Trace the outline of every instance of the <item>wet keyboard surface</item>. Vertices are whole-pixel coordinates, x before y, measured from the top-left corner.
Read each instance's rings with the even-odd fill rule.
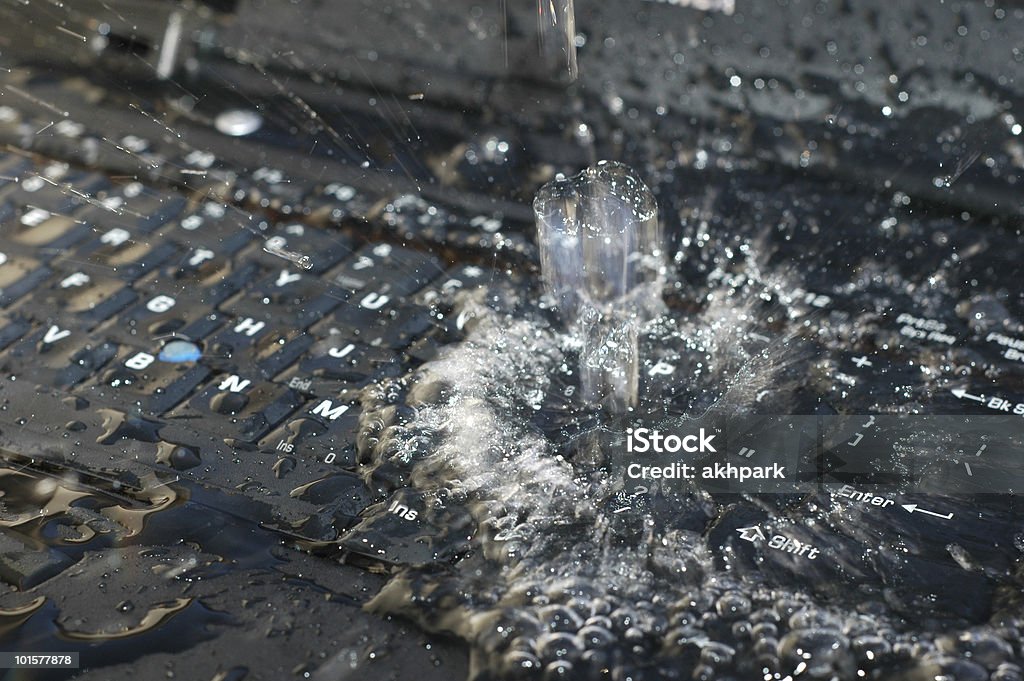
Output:
[[[295,664],[284,670],[270,653],[206,675],[220,681],[308,674],[323,680],[372,669],[376,654],[399,676],[420,663],[441,678],[465,675],[466,644],[482,678],[987,678],[1018,679],[1022,654],[1019,419],[1024,413],[1024,337],[1019,208],[978,197],[1005,196],[1015,181],[988,171],[1020,164],[1003,118],[999,148],[978,158],[954,143],[943,153],[967,164],[940,182],[918,182],[931,150],[903,168],[915,182],[881,181],[895,161],[852,183],[835,166],[883,132],[856,132],[860,107],[785,129],[739,125],[706,144],[680,131],[673,159],[638,142],[617,146],[656,188],[673,255],[664,313],[642,332],[644,411],[633,416],[666,430],[692,428],[693,418],[764,417],[732,430],[721,465],[768,466],[786,450],[794,482],[781,488],[624,480],[623,421],[580,404],[576,345],[541,298],[528,196],[543,175],[584,165],[597,149],[524,113],[519,126],[479,124],[474,109],[416,110],[421,146],[384,155],[390,165],[364,173],[361,150],[305,164],[274,128],[253,141],[213,137],[198,114],[171,123],[187,134],[188,148],[130,107],[116,91],[91,115],[76,82],[13,70],[0,90],[0,364],[0,445],[7,461],[0,577],[13,590],[0,597],[0,616],[18,622],[3,644],[52,646],[95,638],[111,661],[80,678],[129,678],[136,663],[149,674],[185,649],[205,656],[275,638]],[[360,634],[299,645],[299,630],[342,617]],[[109,585],[94,621],[73,589],[85,582]],[[456,639],[394,644],[410,632],[391,617]],[[172,575],[144,597],[123,597],[140,574]],[[674,119],[658,113],[652,139],[673,138]],[[370,130],[369,115],[354,103],[341,113]],[[591,124],[601,132],[620,114],[613,104]],[[234,598],[247,603],[235,624],[223,613]],[[130,653],[116,642],[124,636],[155,653]],[[622,92],[628,106],[652,95]],[[485,131],[466,138],[458,123]]]

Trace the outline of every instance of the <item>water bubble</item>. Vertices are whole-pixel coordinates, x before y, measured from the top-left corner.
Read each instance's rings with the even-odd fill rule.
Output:
[[[192,448],[165,442],[159,442],[158,449],[156,458],[157,462],[170,466],[177,470],[186,470],[198,466],[201,462],[199,454]]]
[[[582,627],[583,623],[582,619],[575,613],[567,607],[560,605],[553,605],[542,608],[539,613],[540,618],[550,631],[557,632],[576,632]]]
[[[786,663],[796,668],[803,667],[811,678],[827,678],[835,676],[842,678],[851,678],[854,668],[849,642],[839,631],[830,629],[808,629],[791,632],[781,639],[778,646],[779,655]]]
[[[506,674],[512,678],[517,678],[520,676],[527,675],[540,669],[541,665],[539,658],[531,653],[521,650],[511,650],[505,657],[505,668]]]
[[[256,111],[244,109],[231,109],[218,114],[214,122],[216,129],[223,134],[238,137],[249,135],[257,131],[262,127],[263,117]]]
[[[563,632],[559,632],[545,635],[538,639],[537,643],[543,659],[563,659],[574,660],[578,658],[584,646],[582,639],[575,635]]]
[[[159,354],[159,359],[164,362],[173,363],[196,362],[202,357],[202,351],[199,346],[192,342],[184,340],[172,340],[164,345]]]
[[[574,668],[572,663],[566,660],[558,660],[546,665],[543,677],[544,681],[553,681],[573,678],[573,672]]]
[[[615,635],[610,630],[610,621],[609,627],[605,627],[594,624],[585,626],[579,630],[579,634],[588,649],[595,648],[600,648],[612,645],[616,639]]]
[[[742,594],[737,592],[728,592],[721,597],[716,604],[716,609],[719,615],[727,619],[734,619],[749,614],[751,606],[750,600]]]

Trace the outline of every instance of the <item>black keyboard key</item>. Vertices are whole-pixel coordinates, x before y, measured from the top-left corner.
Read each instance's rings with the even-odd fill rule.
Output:
[[[168,412],[176,405],[183,401],[201,384],[207,379],[212,371],[206,367],[198,365],[190,368],[172,382],[164,387],[154,387],[147,403],[148,410],[155,414],[162,414]]]
[[[321,221],[337,224],[351,220],[365,220],[375,205],[381,201],[381,197],[353,186],[340,183],[331,183],[315,191],[306,197],[303,203],[304,207],[313,221]]]
[[[36,172],[30,172],[22,176],[19,182],[5,189],[2,196],[4,200],[18,207],[39,208],[54,214],[66,215],[86,203],[94,194],[108,185],[106,178],[98,174],[73,173],[65,163],[53,163]]]
[[[216,312],[212,312],[208,314],[204,314],[182,328],[177,332],[181,337],[195,341],[204,339],[220,328],[229,321],[226,316]]]
[[[231,272],[230,253],[221,253],[205,247],[191,247],[187,249],[180,249],[183,255],[173,261],[166,263],[161,274],[182,290],[198,287],[205,287],[222,279]]]
[[[59,574],[74,564],[74,559],[55,549],[41,549],[26,537],[24,541],[18,533],[8,530],[0,535],[0,579],[19,590],[27,590]]]
[[[88,345],[72,355],[69,364],[58,372],[55,379],[55,384],[60,387],[71,387],[93,375],[117,355],[118,347],[115,343],[105,342],[98,345]]]
[[[223,306],[225,310],[240,317],[250,317],[270,323],[289,318],[296,328],[304,328],[318,321],[343,302],[348,295],[347,290],[327,284],[318,276],[297,268],[277,266],[267,276],[255,285],[248,294]]]
[[[5,320],[0,328],[0,352],[21,338],[31,329],[31,325],[27,320],[18,318]]]
[[[53,182],[43,180],[41,176],[31,176],[26,180],[32,188],[38,185],[37,179],[42,180],[42,187],[35,191],[13,194],[8,199],[17,205],[43,209],[59,215],[67,215],[84,206],[94,199],[97,193],[109,185],[106,179],[103,175],[74,173]],[[21,186],[25,188],[25,181]]]
[[[255,286],[252,294],[254,298],[259,298],[264,305],[269,304],[294,306],[302,303],[325,289],[325,285],[314,275],[297,268],[284,266],[271,269],[271,273]]]
[[[449,269],[429,286],[420,291],[415,297],[416,302],[426,305],[450,304],[455,294],[464,290],[472,290],[496,281],[504,281],[507,277],[491,269],[471,264],[460,264]]]
[[[133,252],[138,253],[147,246],[146,242],[140,238],[141,235],[123,227],[113,227],[103,230],[92,229],[91,233],[95,236],[77,247],[74,256],[76,260],[85,260],[103,266],[110,266],[107,262],[115,260],[127,252]]]
[[[291,223],[278,228],[266,234],[266,239],[260,246],[262,251],[258,256],[258,260],[267,267],[273,269],[287,266],[291,258],[307,258],[296,264],[295,270],[305,271],[309,276],[322,274],[353,253],[351,241],[348,237],[337,232],[314,228],[298,223]]]
[[[92,232],[90,227],[68,216],[58,215],[41,208],[24,207],[19,209],[7,220],[3,220],[2,232],[4,239],[29,247],[38,248],[37,254],[48,259],[68,249],[89,238]]]
[[[253,242],[263,240],[269,227],[268,221],[251,213],[221,202],[208,201],[181,216],[163,230],[164,234],[175,240],[212,248],[218,243],[234,233],[244,232],[250,235]]]
[[[406,351],[407,356],[419,362],[424,362],[431,361],[437,358],[441,349],[445,344],[439,333],[430,333],[413,343]]]
[[[34,259],[17,257],[11,258],[3,254],[0,258],[0,307],[7,307],[38,287],[51,276],[52,270]]]
[[[96,203],[91,204],[78,213],[77,218],[101,232],[116,228],[125,229],[136,235],[150,234],[181,214],[187,204],[186,199],[181,195],[155,190],[136,181],[118,187],[109,192]]]
[[[179,248],[176,244],[167,242],[148,245],[144,252],[124,263],[117,263],[113,265],[123,279],[133,281],[140,278],[153,271],[166,262],[176,257],[179,252]]]
[[[224,432],[247,442],[254,442],[293,412],[303,403],[303,398],[297,391],[271,383],[261,382],[236,374],[221,374],[213,378],[208,386],[189,400],[187,406],[176,410],[175,416],[185,416],[196,412],[208,415],[204,422],[204,428],[212,428],[217,432]]]
[[[141,349],[124,345],[116,357],[100,370],[94,379],[81,383],[75,392],[85,398],[107,404],[116,405],[131,411],[145,411],[155,414],[162,414],[186,399],[212,373],[210,368],[190,362],[170,362],[159,359],[160,348]]]
[[[381,218],[388,227],[403,239],[424,239],[436,241],[444,241],[448,228],[455,224],[455,216],[449,211],[441,207],[430,204],[417,194],[404,194],[388,202],[383,209]]]
[[[352,341],[341,335],[334,334],[311,345],[303,354],[297,367],[282,376],[281,381],[304,392],[322,396],[330,396],[354,390],[382,377],[399,375],[404,369],[397,355],[384,349],[370,347]]]
[[[155,179],[158,175],[164,162],[163,158],[147,151],[140,144],[138,153],[130,148],[136,145],[128,143],[124,137],[119,139],[106,136],[91,137],[94,151],[91,165],[102,169],[113,176],[125,176],[150,180]]]
[[[178,246],[172,242],[143,241],[130,237],[127,231],[117,228],[99,237],[108,240],[104,245],[78,257],[80,262],[109,270],[124,281],[134,281],[154,271],[164,263],[176,257],[178,253]],[[125,240],[114,243],[112,239],[123,236]]]
[[[433,328],[435,321],[428,309],[394,300],[386,295],[369,294],[361,299],[357,298],[337,308],[331,316],[315,326],[313,331],[321,335],[338,335],[351,340],[356,340],[365,345],[399,350],[405,348],[415,340],[427,334]]]
[[[359,410],[356,403],[333,397],[329,398],[314,398],[300,412],[260,441],[261,450],[285,453],[345,468],[355,467],[355,443],[359,422]]]
[[[238,231],[221,238],[198,238],[184,242],[188,247],[180,246],[178,251],[183,255],[165,264],[163,271],[164,275],[172,278],[181,286],[200,286],[205,287],[214,283],[228,274],[231,270],[232,258],[256,237],[247,231]]]
[[[45,247],[38,250],[41,256],[56,256],[72,248],[89,238],[93,229],[86,224],[81,224],[68,218],[56,217],[41,225],[38,232],[26,233],[18,242],[28,244],[35,239],[46,239]]]
[[[380,361],[387,361],[391,358],[376,352],[371,348],[347,341],[340,336],[332,336],[317,343],[300,364],[300,369],[316,377],[358,383],[372,376],[375,372],[374,365]]]
[[[298,392],[290,389],[282,389],[274,399],[266,404],[259,410],[240,420],[238,433],[240,438],[247,442],[256,442],[271,429],[295,411],[303,403],[303,399]]]
[[[86,342],[86,331],[79,326],[66,324],[62,320],[44,322],[10,351],[10,356],[20,361],[29,362],[33,365],[33,370],[46,366],[56,367],[66,365],[66,358],[77,348]]]
[[[308,334],[302,334],[287,342],[272,354],[258,362],[258,367],[264,378],[271,379],[293,364],[300,358],[304,356],[316,340]]]
[[[110,288],[98,286],[88,293],[77,296],[72,305],[68,305],[68,310],[77,314],[79,318],[95,324],[107,320],[133,303],[138,298],[138,294],[127,286],[114,287],[112,284]]]
[[[421,566],[430,564],[455,562],[468,548],[476,525],[464,508],[452,505],[431,504],[422,494],[408,490],[401,490],[384,502],[369,510],[363,520],[340,539],[339,547],[365,560],[387,566]]]
[[[130,307],[118,316],[118,322],[110,332],[117,337],[144,344],[173,335],[195,341],[204,338],[223,323],[219,316],[210,313],[208,307],[185,295],[175,292],[171,294],[159,292],[159,288],[147,287],[146,297]]]
[[[95,374],[116,355],[118,349],[116,344],[91,338],[83,328],[66,324],[58,320],[51,323],[42,324],[9,350],[5,363],[8,370],[17,375],[23,372],[35,383],[67,388],[77,384]]]
[[[443,273],[440,261],[431,255],[403,247],[382,243],[364,247],[335,270],[328,274],[329,280],[356,293],[353,299],[359,304],[377,309],[390,301],[415,293]]]
[[[246,263],[235,269],[228,275],[207,289],[200,299],[212,307],[218,306],[230,297],[242,289],[258,275],[259,267],[254,263]]]
[[[428,334],[434,327],[436,323],[432,315],[428,310],[416,306],[408,305],[399,309],[390,323],[385,322],[374,328],[366,329],[360,336],[363,341],[373,347],[382,347],[397,351],[407,347],[416,340]]]
[[[244,361],[245,356],[253,357],[269,344],[275,342],[281,337],[271,322],[253,317],[234,317],[225,327],[208,341],[207,350],[213,359],[222,360],[223,366],[235,366]]]
[[[344,471],[340,471],[298,487],[292,492],[292,496],[318,506],[321,513],[329,514],[337,531],[346,529],[359,522],[359,513],[373,501],[361,478]]]
[[[93,166],[96,158],[100,142],[96,138],[84,135],[86,130],[84,125],[67,118],[53,124],[48,124],[44,127],[36,130],[30,141],[31,148],[37,154],[48,157],[60,159],[76,165],[87,166]]]
[[[235,201],[257,206],[287,215],[301,210],[301,203],[306,190],[303,184],[291,180],[279,169],[264,166],[257,169],[250,174],[237,177],[234,182],[233,195]]]
[[[297,328],[307,329],[324,318],[334,310],[344,303],[344,297],[329,292],[325,292],[301,304],[295,318]]]

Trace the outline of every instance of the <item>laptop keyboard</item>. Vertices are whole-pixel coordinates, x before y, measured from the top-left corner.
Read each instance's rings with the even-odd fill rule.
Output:
[[[114,139],[66,119],[47,135],[31,136],[30,152],[11,147],[0,158],[0,244],[0,351],[5,380],[4,417],[20,425],[16,433],[5,429],[3,446],[20,457],[39,457],[79,470],[104,470],[125,489],[140,490],[150,468],[166,481],[178,478],[240,493],[269,508],[268,516],[291,536],[318,543],[342,539],[344,550],[387,565],[424,559],[384,512],[384,524],[363,511],[391,503],[380,489],[369,489],[357,475],[356,435],[360,420],[359,391],[375,380],[404,375],[461,335],[462,321],[450,317],[455,293],[511,277],[469,251],[470,262],[457,262],[430,244],[461,242],[470,249],[491,249],[505,227],[492,216],[468,216],[436,207],[413,195],[371,196],[349,185],[300,183],[266,167],[244,175],[219,166],[212,153],[187,153],[174,161],[145,139]],[[7,143],[25,142],[24,132],[47,124],[5,104],[0,111]],[[161,166],[159,183],[116,175],[132,164]],[[507,239],[512,254],[526,252],[526,239]],[[105,149],[104,154],[83,156],[88,149]],[[361,517],[368,527],[350,533]]]
[[[42,443],[74,433],[76,449],[58,457],[71,466],[108,469],[128,486],[148,468],[249,495],[297,536],[317,543],[341,538],[360,515],[350,504],[332,523],[324,523],[322,509],[298,491],[337,475],[347,487],[357,475],[356,435],[360,428],[361,390],[377,381],[402,377],[464,335],[466,320],[453,315],[453,296],[478,287],[513,286],[528,292],[537,282],[517,279],[501,263],[528,263],[535,259],[527,208],[451,189],[432,189],[450,201],[434,201],[395,182],[317,182],[269,165],[244,172],[223,159],[239,153],[228,139],[201,151],[90,129],[68,117],[52,125],[41,98],[73,92],[48,88],[37,95],[18,89],[0,105],[0,139],[10,146],[0,159],[0,212],[4,250],[0,260],[0,360],[9,376],[8,416],[38,437],[7,442],[9,448],[29,456],[58,451]],[[826,381],[839,409],[862,408],[917,380],[903,369],[937,346],[960,345],[973,334],[954,309],[885,314],[837,355]],[[808,288],[821,276],[819,290],[782,291],[791,316],[815,318],[827,310],[838,328],[864,311],[864,300],[836,295],[833,269],[807,272]],[[645,378],[647,394],[665,404],[691,409],[693,399],[653,370]],[[344,550],[401,563],[400,554],[381,548],[381,538],[343,541]],[[986,364],[1005,378],[1019,373],[1017,362],[1002,361],[977,337]],[[675,366],[681,358],[663,345],[651,346],[651,366]],[[373,485],[354,496],[371,509],[393,491]],[[734,178],[735,191],[745,199],[756,196],[762,180]],[[767,327],[742,339],[753,350],[766,344],[776,332]],[[863,238],[852,216],[842,243]],[[882,338],[895,331],[902,337],[899,348],[888,346]],[[723,285],[726,270],[717,269],[708,285]],[[706,269],[704,262],[683,262],[681,271]],[[774,257],[784,262],[789,247],[783,243]],[[715,386],[706,386],[705,401],[716,400]],[[25,400],[21,381],[37,386]],[[468,213],[465,206],[488,206],[488,212]],[[269,150],[285,166],[289,155]],[[54,432],[71,422],[75,431]],[[858,380],[867,371],[877,380]]]
[[[385,174],[318,158],[313,176],[298,154],[258,141],[231,140],[203,128],[193,129],[187,148],[161,134],[145,140],[136,134],[140,113],[120,106],[92,124],[76,123],[73,87],[19,81],[0,102],[0,372],[0,447],[11,464],[71,477],[146,511],[160,506],[166,486],[227,493],[202,497],[202,503],[253,519],[293,543],[383,574],[411,566],[444,569],[484,545],[483,551],[524,550],[510,511],[486,528],[466,497],[439,503],[430,484],[412,480],[414,464],[429,453],[432,432],[405,440],[401,451],[388,451],[389,433],[412,431],[418,406],[436,404],[445,387],[416,372],[472,332],[476,321],[459,302],[472,296],[497,309],[510,304],[503,291],[533,306],[539,294],[529,206],[467,190],[458,182],[418,189],[416,172]],[[671,169],[654,165],[645,170],[659,181],[661,211],[674,224],[680,283],[665,293],[675,323],[726,324],[706,311],[706,301],[763,286],[763,295],[735,325],[736,356],[783,351],[777,382],[748,396],[762,413],[851,414],[909,410],[979,415],[1016,413],[1021,392],[1020,297],[1001,279],[999,254],[1020,251],[1000,214],[984,230],[985,255],[969,257],[978,236],[965,218],[927,204],[916,215],[896,190],[890,206],[866,205],[862,189],[792,174],[767,179],[762,166],[719,149]],[[802,507],[817,522],[802,528],[788,512],[786,496],[742,504],[726,491],[713,519],[697,500],[673,494],[634,495],[624,489],[604,499],[610,537],[632,531],[614,524],[646,512],[663,531],[703,532],[712,564],[736,576],[805,584],[831,595],[837,581],[885,587],[908,613],[916,587],[962,591],[967,618],[981,618],[1007,566],[957,525],[906,550],[893,548],[915,517],[867,517],[859,526],[825,513],[827,494]],[[698,413],[722,399],[741,365],[707,368],[711,339],[697,328],[683,341],[671,324],[644,337],[643,395],[670,414]],[[573,403],[573,382],[545,358],[558,391],[531,397],[523,410],[539,415],[529,423],[558,445],[574,442],[596,419]],[[607,602],[592,607],[599,634],[637,647],[661,645],[666,623],[639,626],[625,595],[614,612]],[[774,523],[816,553],[825,540],[842,559],[808,566],[737,533]],[[57,550],[29,561],[19,549],[0,557],[0,577],[22,588],[70,566],[68,553]],[[855,434],[809,463],[800,481],[819,481],[824,466],[836,481],[864,481],[863,471],[843,471]],[[582,148],[548,143],[543,131],[534,133],[532,163],[558,169],[587,163]],[[480,187],[501,137],[466,139],[460,172]],[[968,475],[986,495],[1016,490],[1019,467],[986,477],[957,459],[941,475]],[[985,536],[1004,547],[1014,542],[1013,510],[989,503]],[[571,513],[550,522],[536,555],[575,546]],[[562,661],[558,646],[529,640],[510,652],[497,643],[494,654],[528,653],[548,665]],[[765,235],[774,235],[761,281],[739,247]],[[727,639],[729,606],[702,603],[709,631]],[[687,596],[680,597],[672,625],[679,647],[703,637],[681,618]],[[984,569],[962,570],[949,545],[989,559]],[[96,514],[90,525],[129,535],[133,522]],[[886,558],[860,558],[865,535],[888,544]],[[728,187],[695,208],[688,185]],[[530,596],[549,610],[582,598],[565,594]],[[971,505],[951,500],[948,509],[966,519]],[[922,271],[943,273],[920,294]],[[816,240],[821,250],[805,261],[805,241]],[[556,611],[550,634],[573,618]],[[793,263],[810,263],[796,278],[784,276]],[[51,106],[73,112],[55,123]],[[652,613],[661,593],[644,596]],[[736,243],[712,237],[718,227]],[[414,603],[431,595],[409,590]],[[816,239],[830,229],[834,242]]]

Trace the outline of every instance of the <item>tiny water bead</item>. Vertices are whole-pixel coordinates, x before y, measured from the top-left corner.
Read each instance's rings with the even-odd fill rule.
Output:
[[[199,360],[202,355],[202,350],[198,345],[190,341],[182,340],[172,340],[164,345],[159,354],[159,360],[170,363],[175,363],[194,362]]]
[[[242,137],[250,135],[259,130],[263,124],[263,118],[257,111],[245,109],[230,109],[219,114],[214,121],[215,128],[223,134],[235,137]]]

